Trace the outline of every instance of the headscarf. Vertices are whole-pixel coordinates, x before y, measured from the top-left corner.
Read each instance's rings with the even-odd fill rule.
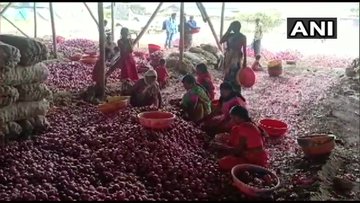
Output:
[[[147,85],[151,85],[148,83],[150,82],[145,79],[148,77],[156,77],[157,79],[157,72],[153,69],[148,70],[146,73],[145,71],[144,78],[145,82]],[[156,79],[155,80],[156,82]]]
[[[145,92],[150,95],[156,96],[159,92],[159,86],[157,80],[157,72],[155,70],[151,69],[144,74],[144,81],[147,86],[144,91]],[[151,83],[145,79],[148,77],[156,77],[154,81]]]

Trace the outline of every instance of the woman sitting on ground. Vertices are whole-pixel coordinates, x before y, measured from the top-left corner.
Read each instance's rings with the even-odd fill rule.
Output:
[[[214,140],[211,144],[212,147],[227,154],[227,155],[219,160],[219,165],[221,169],[229,171],[236,165],[245,163],[259,165],[267,168],[268,162],[268,155],[264,148],[264,144],[265,132],[261,129],[253,122],[249,116],[248,112],[245,107],[239,106],[235,106],[230,110],[230,114],[234,124],[230,133],[220,134],[217,135]]]
[[[187,91],[184,95],[181,102],[181,106],[185,112],[187,118],[195,122],[199,122],[211,113],[211,101],[205,88],[200,85],[196,83],[196,79],[191,75],[185,75],[182,81],[184,87]]]
[[[244,97],[238,92],[234,90],[230,83],[225,82],[220,85],[220,98],[218,103],[212,111],[212,113],[209,117],[204,123],[204,129],[209,135],[213,136],[219,133],[230,132],[230,131],[234,124],[231,120],[230,113],[230,109],[235,106],[239,105],[246,108],[246,102]]]
[[[196,70],[197,82],[205,88],[209,94],[210,99],[213,100],[215,95],[215,88],[213,84],[212,77],[207,68],[206,64],[202,63],[201,63],[196,66]]]
[[[160,108],[161,108],[161,104],[162,102],[159,85],[157,81],[157,75],[156,71],[151,69],[146,72],[143,78],[137,81],[132,88],[131,92],[130,103],[131,105],[135,107],[150,106],[154,106]]]

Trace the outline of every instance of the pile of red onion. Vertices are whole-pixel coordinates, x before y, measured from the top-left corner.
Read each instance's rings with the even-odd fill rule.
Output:
[[[49,119],[52,123],[52,129],[33,140],[21,142],[14,142],[4,148],[0,149],[0,198],[4,200],[143,200],[210,200],[237,199],[242,198],[231,185],[230,174],[219,172],[214,156],[206,150],[205,134],[182,119],[177,119],[175,123],[176,128],[168,131],[148,131],[139,125],[135,116],[137,113],[150,109],[146,108],[136,108],[124,110],[118,116],[111,118],[106,117],[100,114],[95,107],[85,104],[74,107],[63,107],[50,112]],[[169,107],[169,111],[178,111]]]
[[[275,53],[271,52],[268,50],[262,48],[261,51],[261,56],[266,60],[278,59],[285,60],[298,60],[302,59],[303,56],[302,55],[299,51],[293,50],[288,50]],[[247,49],[247,55],[250,57],[255,57],[254,50],[250,47],[252,46],[248,46]]]

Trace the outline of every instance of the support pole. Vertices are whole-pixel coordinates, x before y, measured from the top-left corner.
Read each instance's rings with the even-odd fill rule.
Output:
[[[114,33],[115,29],[115,25],[114,14],[114,6],[115,2],[111,2],[111,27],[112,41],[116,40],[115,39]]]
[[[1,17],[10,6],[11,6],[12,2],[10,2],[0,11],[0,15]]]
[[[102,99],[104,98],[105,94],[105,43],[105,36],[104,19],[103,4],[102,2],[98,2],[98,12],[99,26],[98,24],[99,32],[99,39],[100,63],[99,72],[98,72],[100,76],[99,79],[99,81],[96,81],[97,91],[97,96]]]
[[[92,12],[86,3],[87,2],[83,2],[83,3],[87,9],[89,13],[93,19],[94,21],[97,25],[99,28],[99,24]]]
[[[30,37],[18,27],[8,19],[4,16],[1,17],[4,19],[15,28],[23,35],[28,38]]]
[[[155,10],[154,12],[145,26],[134,41],[133,44],[137,44],[148,28],[153,20],[156,16],[156,15],[159,11],[161,7],[163,4],[163,2],[160,2],[158,6]]]
[[[53,53],[55,58],[57,58],[57,50],[56,35],[55,24],[54,20],[53,7],[52,2],[49,2],[50,17],[51,19],[52,34],[53,44]]]
[[[200,11],[204,16],[209,25],[210,28],[214,37],[218,47],[220,51],[222,51],[222,47],[220,43],[217,35],[214,28],[212,23],[207,13],[205,8],[201,2],[197,2],[199,8],[201,8]]]
[[[222,38],[223,34],[224,20],[224,16],[225,6],[225,2],[222,2],[221,17],[220,32],[220,40]]]
[[[33,5],[34,19],[34,38],[38,37],[37,36],[37,13],[36,6],[36,2],[34,2]]]
[[[179,44],[180,60],[181,64],[180,62],[181,65],[183,60],[184,54],[184,22],[185,24],[184,19],[184,2],[181,2],[180,7],[180,39]]]

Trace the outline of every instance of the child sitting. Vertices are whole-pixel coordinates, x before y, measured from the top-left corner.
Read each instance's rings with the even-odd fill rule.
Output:
[[[166,65],[166,63],[165,59],[160,59],[159,62],[158,66],[156,66],[155,71],[157,72],[158,80],[159,85],[161,89],[166,87],[165,86],[167,85],[169,77],[169,76],[165,63]]]
[[[252,67],[253,70],[256,71],[262,71],[263,70],[261,64],[260,65],[260,60],[261,56],[260,55],[256,55],[256,58],[254,59],[256,59],[253,64]]]
[[[207,66],[203,63],[201,63],[196,66],[197,83],[198,83],[206,89],[209,95],[209,97],[212,101],[214,99],[215,93],[215,89],[213,83],[212,78],[209,72],[208,71]]]

